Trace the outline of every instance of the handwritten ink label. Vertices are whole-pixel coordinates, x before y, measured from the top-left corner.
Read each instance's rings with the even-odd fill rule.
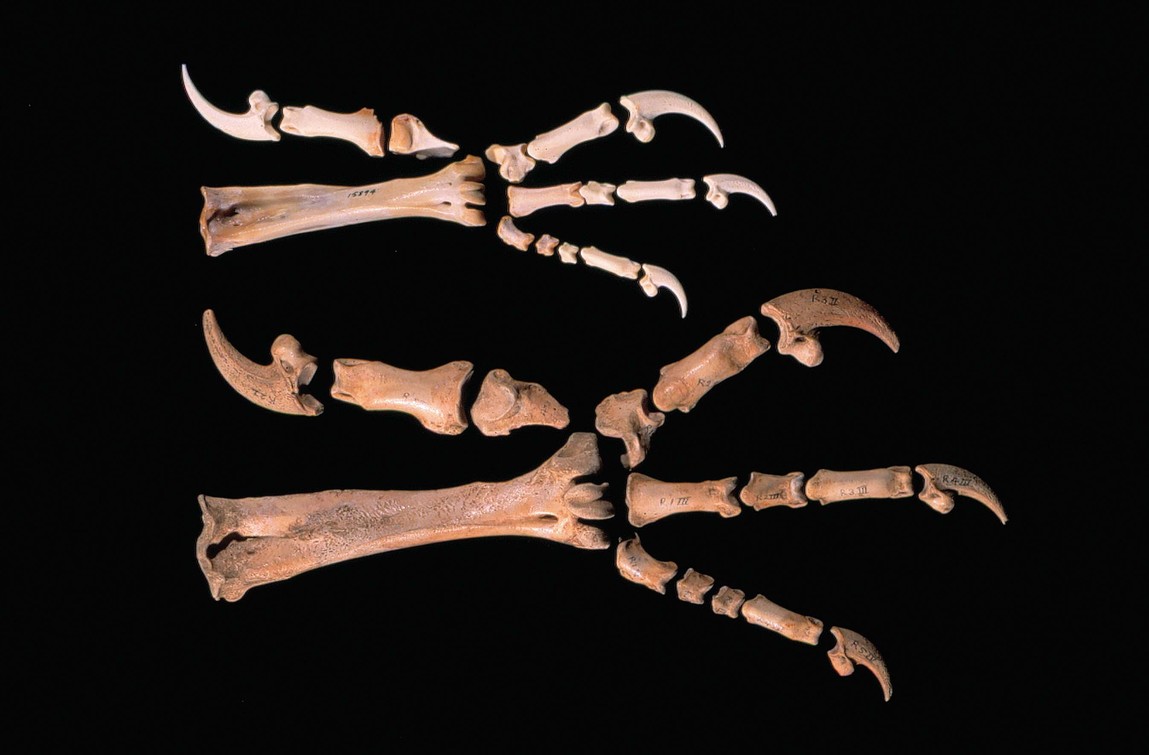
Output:
[[[811,294],[810,300],[813,302],[817,302],[830,305],[831,306],[839,306],[838,296],[834,295],[823,294],[819,289],[814,289]]]
[[[942,483],[946,485],[970,487],[973,485],[971,477],[966,477],[946,474],[941,476]]]
[[[348,194],[348,198],[353,198],[373,194],[377,193],[375,189],[363,189],[352,192]]]

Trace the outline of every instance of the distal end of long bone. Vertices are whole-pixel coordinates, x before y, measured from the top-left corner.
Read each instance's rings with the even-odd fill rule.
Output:
[[[709,188],[705,199],[718,209],[723,209],[729,204],[729,194],[744,194],[754,197],[766,207],[772,216],[776,216],[777,212],[773,201],[761,186],[749,179],[735,174],[714,174],[703,177],[703,181]]]
[[[877,310],[864,301],[848,293],[832,289],[813,288],[795,291],[775,298],[762,305],[761,313],[773,320],[779,329],[778,352],[793,357],[803,365],[813,367],[821,363],[824,356],[818,333],[822,327],[847,326],[865,331],[878,338],[896,353],[900,347],[898,337]]]
[[[674,296],[680,308],[681,317],[685,318],[687,311],[687,300],[684,288],[678,279],[668,270],[659,266],[646,263],[642,265],[643,276],[638,280],[642,290],[649,297],[653,297],[657,294],[659,289],[666,289]]]
[[[702,105],[687,96],[669,90],[649,90],[620,97],[620,103],[630,114],[625,128],[628,133],[632,133],[640,142],[647,143],[653,139],[655,131],[652,121],[663,114],[679,114],[688,116],[702,124],[714,135],[720,146],[724,148],[724,140],[716,121]]]
[[[947,513],[954,508],[953,492],[979,501],[993,512],[1004,525],[1008,520],[1003,506],[996,495],[982,479],[970,471],[952,465],[935,463],[915,466],[915,470],[924,479],[924,488],[919,495],[919,499],[940,513]]]
[[[827,654],[834,669],[841,676],[850,676],[853,672],[855,663],[859,664],[871,671],[881,686],[885,702],[889,701],[892,695],[892,683],[886,664],[875,646],[866,638],[854,631],[834,626],[829,630],[836,639],[836,644]]]
[[[255,141],[279,141],[280,135],[269,123],[278,110],[278,104],[270,100],[267,94],[261,90],[254,90],[248,97],[249,109],[246,113],[229,113],[211,104],[197,89],[191,79],[186,64],[180,67],[185,91],[196,110],[211,125],[221,131],[236,138]]]

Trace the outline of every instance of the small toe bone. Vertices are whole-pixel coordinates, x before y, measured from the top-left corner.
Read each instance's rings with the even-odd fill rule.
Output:
[[[628,133],[632,133],[640,142],[647,143],[653,139],[655,131],[652,121],[660,115],[674,113],[688,116],[705,125],[715,137],[720,146],[724,146],[724,140],[715,119],[697,102],[681,94],[665,90],[649,90],[620,97],[620,103],[630,114],[625,128]]]
[[[863,499],[889,499],[909,497],[913,495],[911,469],[907,466],[893,466],[888,468],[854,471],[844,471],[820,470],[806,483],[806,497],[819,501],[822,505],[846,500]]]
[[[739,618],[741,607],[745,602],[745,593],[741,590],[722,585],[711,599],[711,608],[714,613],[732,618]]]
[[[467,428],[468,424],[462,403],[462,390],[474,370],[471,362],[455,361],[430,370],[420,371],[404,370],[381,362],[358,359],[336,359],[333,366],[335,375],[330,394],[336,399],[357,405],[369,411],[399,411],[413,416],[426,428],[438,434],[457,435]]]
[[[841,677],[853,674],[855,662],[870,670],[879,682],[885,700],[889,701],[892,694],[891,679],[884,660],[873,644],[863,636],[851,630],[838,627],[831,627],[830,632],[836,639],[836,645],[827,653],[833,667]]]
[[[577,264],[578,260],[579,247],[568,242],[562,242],[557,249],[561,262],[565,264]]]
[[[388,145],[392,153],[404,155],[413,155],[418,159],[451,157],[458,151],[459,145],[441,139],[435,136],[428,130],[420,119],[410,114],[400,114],[393,118],[391,124],[391,133]]]
[[[742,616],[750,623],[774,631],[789,639],[811,645],[816,645],[821,634],[823,623],[815,618],[798,614],[783,608],[761,595],[758,595],[753,599],[744,603],[741,608]]]
[[[688,413],[713,386],[740,372],[754,360],[770,348],[770,343],[759,336],[755,319],[751,315],[736,321],[693,353],[681,360],[663,367],[660,372],[660,378],[652,393],[655,406],[665,412],[675,409]]]
[[[692,199],[696,196],[695,189],[694,179],[671,178],[666,180],[648,181],[642,181],[630,180],[619,186],[615,192],[618,197],[629,203],[660,200],[674,201]]]
[[[702,177],[709,189],[706,200],[719,209],[724,209],[728,203],[730,194],[744,194],[752,196],[760,201],[769,211],[771,215],[776,216],[777,212],[773,202],[764,190],[756,183],[744,177],[733,174],[714,174]]]
[[[383,144],[383,127],[372,109],[364,108],[354,113],[340,113],[332,112],[308,105],[303,107],[288,106],[283,108],[283,116],[278,127],[286,133],[306,137],[323,137],[339,139],[355,145],[371,156],[381,157],[385,155]]]
[[[820,328],[834,326],[847,326],[863,330],[877,337],[896,353],[900,346],[897,336],[883,318],[871,305],[847,293],[831,289],[814,288],[795,291],[776,298],[762,305],[761,313],[775,321],[780,331],[777,347],[780,354],[792,356],[805,366],[815,367],[823,361],[823,351],[818,335]]]
[[[627,450],[621,457],[622,464],[626,467],[632,469],[641,463],[649,449],[651,438],[655,430],[663,424],[666,415],[658,412],[648,412],[647,405],[648,394],[645,388],[609,395],[596,407],[595,414],[596,418],[595,427],[598,432],[607,437],[622,439]]]
[[[718,480],[698,482],[664,482],[640,473],[630,473],[626,488],[626,502],[628,509],[628,522],[636,528],[675,514],[705,512],[716,513],[725,518],[736,516],[741,513],[741,508],[731,495],[738,481],[733,477]]]
[[[516,145],[492,145],[486,150],[485,155],[489,161],[499,166],[499,175],[509,183],[519,183],[535,167],[536,161],[526,154],[526,144]]]
[[[279,109],[277,103],[271,101],[267,94],[261,90],[255,90],[248,96],[249,110],[241,114],[226,112],[216,107],[206,100],[194,85],[188,72],[186,65],[181,65],[181,71],[185,90],[193,106],[209,124],[229,135],[240,139],[258,141],[280,141],[280,135],[269,123]]]
[[[976,500],[989,508],[1004,525],[1007,520],[1004,508],[994,493],[984,481],[973,473],[959,467],[945,464],[923,464],[914,468],[922,476],[925,486],[919,496],[921,500],[940,513],[948,513],[954,506],[953,492]]]
[[[687,300],[683,286],[673,274],[664,268],[646,263],[642,265],[643,276],[639,279],[639,283],[647,297],[654,297],[660,288],[668,289],[675,298],[680,307],[681,317],[685,318],[687,311]]]
[[[578,191],[582,186],[581,181],[553,186],[529,188],[513,186],[507,187],[508,209],[510,215],[516,218],[525,217],[541,209],[553,206],[563,206],[578,207],[584,205],[586,201]]]
[[[544,426],[562,429],[569,424],[569,412],[544,387],[537,383],[514,380],[506,370],[496,369],[489,372],[481,385],[477,398],[471,409],[471,417],[476,427],[486,436],[502,436],[524,426]]]
[[[661,594],[665,594],[665,586],[677,573],[677,565],[673,562],[656,560],[644,550],[637,535],[632,538],[620,541],[616,549],[616,566],[621,576],[629,581],[642,585]]]
[[[804,493],[805,475],[799,472],[793,472],[786,475],[774,475],[752,472],[749,482],[739,493],[740,500],[756,510],[777,506],[784,506],[792,508],[805,507],[808,502]]]
[[[703,604],[705,595],[713,586],[715,582],[714,578],[696,571],[692,568],[688,568],[683,576],[676,584],[676,590],[679,600],[699,605]]]
[[[558,161],[562,155],[579,144],[608,135],[617,129],[619,121],[611,112],[608,103],[603,104],[578,116],[574,119],[552,130],[539,135],[526,145],[526,152],[530,157],[552,164]]]
[[[510,216],[503,216],[498,223],[496,232],[498,237],[510,246],[525,252],[534,240],[536,236],[531,233],[522,231],[515,226]]]
[[[556,248],[560,243],[558,239],[548,234],[543,234],[538,239],[535,245],[536,252],[543,256],[553,256]]]
[[[579,255],[588,266],[604,270],[617,276],[629,279],[637,279],[641,268],[640,264],[627,258],[605,252],[593,246],[580,248]]]
[[[595,181],[587,181],[577,190],[588,205],[601,205],[614,206],[614,193],[617,187],[613,184],[606,183]]]

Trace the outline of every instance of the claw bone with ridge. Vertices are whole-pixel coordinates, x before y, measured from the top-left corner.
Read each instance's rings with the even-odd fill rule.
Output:
[[[711,608],[714,613],[732,618],[739,618],[740,610],[745,601],[745,593],[741,590],[727,586],[723,586],[711,597]]]
[[[715,584],[714,578],[688,567],[684,575],[676,584],[677,597],[682,601],[700,605],[704,602],[705,595]]]
[[[535,166],[537,162],[526,153],[526,143],[516,145],[492,145],[486,150],[485,155],[489,161],[499,166],[499,175],[509,183],[519,183]]]
[[[661,594],[665,594],[665,586],[677,573],[677,564],[669,561],[661,561],[654,558],[643,548],[637,535],[631,538],[620,541],[616,549],[616,566],[621,576],[629,581],[642,585]]]
[[[602,435],[623,440],[626,451],[621,457],[621,463],[631,470],[641,462],[649,449],[652,434],[664,423],[665,415],[659,412],[651,412],[647,410],[648,393],[644,388],[610,395],[602,400],[595,409],[595,428]]]
[[[777,506],[785,506],[791,508],[805,507],[808,502],[804,492],[805,477],[803,473],[793,472],[786,475],[775,475],[752,472],[748,483],[739,493],[740,500],[756,510]]]
[[[186,93],[198,113],[212,126],[229,135],[240,139],[258,141],[279,141],[281,137],[270,122],[278,110],[278,104],[272,101],[263,90],[254,90],[248,97],[249,109],[246,113],[232,113],[221,110],[207,101],[194,85],[188,72],[186,65],[181,65],[181,72]]]
[[[699,482],[664,482],[640,473],[631,473],[628,477],[625,493],[629,523],[637,528],[672,515],[703,512],[716,513],[726,519],[741,514],[741,508],[731,494],[738,483],[735,477]]]
[[[670,291],[675,298],[680,307],[681,317],[685,318],[687,311],[687,301],[684,288],[677,278],[669,270],[645,262],[642,266],[643,275],[638,282],[644,293],[649,297],[654,297],[660,288],[664,288]]]
[[[953,493],[977,500],[988,508],[1005,524],[1007,519],[1003,506],[994,493],[982,479],[970,471],[952,465],[935,463],[915,466],[915,471],[921,475],[924,481],[924,488],[918,497],[936,511],[944,514],[952,510],[954,503]]]
[[[433,369],[421,371],[404,370],[378,361],[358,359],[336,359],[333,366],[335,378],[330,390],[333,397],[371,411],[396,411],[412,415],[427,429],[439,434],[457,435],[467,428],[468,424],[462,403],[462,390],[473,371],[473,365],[466,361],[454,361]]]
[[[381,157],[386,154],[383,145],[383,127],[372,109],[364,108],[352,113],[337,113],[309,105],[304,107],[287,106],[283,108],[283,115],[278,127],[286,133],[306,137],[325,137],[343,140],[355,145],[371,156]]]
[[[823,505],[835,502],[858,499],[893,499],[913,496],[912,473],[908,466],[892,466],[887,468],[853,471],[845,471],[819,470],[806,484],[806,496],[810,499],[818,501]]]
[[[628,133],[632,133],[640,142],[647,143],[653,139],[655,131],[652,121],[659,116],[666,114],[680,114],[689,116],[706,126],[718,141],[720,147],[724,146],[724,141],[720,130],[714,118],[700,104],[686,96],[675,92],[664,90],[650,90],[623,96],[619,103],[630,113],[625,129]]]
[[[497,226],[497,236],[508,245],[523,251],[527,250],[535,238],[534,234],[520,230],[514,224],[512,219],[509,215],[505,215],[500,220]]]
[[[791,640],[816,646],[824,624],[816,618],[801,615],[785,609],[761,595],[757,596],[741,605],[741,614],[750,623],[771,630]]]
[[[679,410],[688,413],[713,386],[740,372],[754,360],[770,348],[770,343],[759,336],[755,319],[751,315],[736,321],[693,353],[681,360],[663,367],[660,372],[660,378],[652,393],[655,406],[662,411]]]
[[[408,114],[399,114],[392,119],[390,136],[388,146],[393,154],[412,155],[419,159],[452,157],[460,146],[441,139],[432,134],[418,117]]]
[[[536,137],[526,145],[526,153],[534,159],[553,164],[565,153],[579,144],[608,135],[617,129],[619,121],[611,112],[608,103],[604,102],[596,108],[583,113],[572,120]]]
[[[519,218],[527,216],[543,208],[554,206],[563,206],[578,207],[584,205],[586,201],[579,191],[582,186],[581,182],[570,183],[544,187],[528,188],[513,186],[507,187],[508,211],[514,217]]]
[[[605,252],[593,246],[580,248],[579,255],[588,266],[604,270],[617,276],[629,279],[637,279],[641,264],[627,258]]]
[[[660,200],[676,201],[696,198],[694,179],[670,178],[663,180],[645,181],[629,180],[616,188],[615,194],[620,198],[629,203]]]
[[[848,629],[832,626],[830,632],[836,639],[836,644],[827,654],[833,667],[841,677],[853,674],[855,662],[870,670],[879,682],[885,701],[889,700],[892,694],[892,685],[890,675],[882,657],[873,643],[858,633]]]
[[[486,436],[503,436],[518,428],[526,426],[544,426],[562,429],[569,424],[569,411],[561,404],[540,384],[513,379],[505,369],[490,370],[482,383],[478,395],[471,409],[471,418],[477,428]]]
[[[729,194],[746,194],[759,200],[773,216],[777,215],[775,205],[764,189],[756,183],[745,177],[733,174],[713,174],[703,177],[703,181],[710,188],[705,199],[718,209],[724,209],[729,202]]]
[[[795,291],[775,298],[762,305],[760,313],[771,318],[779,328],[778,350],[780,354],[792,356],[803,365],[811,367],[819,365],[823,361],[824,354],[819,338],[821,328],[833,326],[848,326],[866,331],[883,341],[895,354],[900,348],[898,337],[878,312],[869,304],[850,294],[832,289],[815,288]]]

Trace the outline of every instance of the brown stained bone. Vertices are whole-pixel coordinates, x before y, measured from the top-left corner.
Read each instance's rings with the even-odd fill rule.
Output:
[[[619,120],[612,114],[608,103],[602,103],[597,107],[582,114],[550,131],[538,135],[526,145],[526,153],[534,159],[553,164],[565,153],[579,144],[608,135],[617,129]]]
[[[595,411],[596,420],[595,429],[604,436],[623,440],[627,452],[621,455],[621,464],[630,469],[636,467],[644,458],[649,449],[652,435],[664,422],[665,414],[648,411],[647,406],[648,395],[645,388],[609,395],[599,403]]]
[[[471,418],[477,428],[486,436],[502,436],[524,426],[544,426],[562,429],[569,424],[569,412],[541,384],[514,380],[506,370],[496,369],[489,372],[482,383],[477,398],[471,409]]]
[[[796,291],[776,298],[762,305],[761,312],[776,322],[780,332],[777,347],[780,354],[792,356],[803,365],[812,367],[820,364],[825,356],[818,336],[821,328],[833,326],[848,326],[866,331],[877,337],[896,353],[900,346],[897,336],[882,317],[872,306],[850,294],[836,290],[815,288]]]
[[[889,499],[910,497],[913,493],[912,484],[912,472],[908,466],[893,466],[891,467],[869,470],[847,471],[820,470],[806,483],[806,494],[808,498],[819,501],[822,505],[846,500],[861,499]]]
[[[701,605],[707,592],[712,588],[715,582],[714,578],[696,571],[692,568],[688,568],[684,575],[676,584],[676,590],[678,598],[685,602]]]
[[[278,126],[283,132],[304,137],[322,137],[339,139],[355,145],[369,155],[380,158],[386,154],[383,145],[383,126],[371,108],[363,108],[353,113],[341,113],[329,111],[309,105],[301,107],[289,106],[283,108],[283,116]]]
[[[757,595],[754,599],[745,602],[741,607],[742,616],[750,623],[773,631],[789,639],[811,645],[816,645],[821,634],[823,623],[815,618],[801,615],[783,608],[761,595]]]
[[[736,516],[741,513],[741,508],[731,494],[738,483],[735,477],[703,482],[664,482],[640,473],[631,473],[628,477],[626,489],[626,502],[628,509],[628,522],[636,528],[675,514],[704,512],[716,513],[725,518]]]
[[[320,415],[324,407],[315,397],[300,393],[301,386],[308,384],[316,372],[316,358],[304,352],[299,341],[291,335],[283,334],[276,338],[271,347],[272,362],[267,365],[257,364],[240,353],[225,337],[220,329],[213,311],[209,309],[204,312],[202,320],[205,341],[214,364],[229,385],[248,400],[264,408],[281,413],[309,416]]]
[[[582,187],[581,181],[564,184],[531,188],[512,186],[507,187],[508,211],[511,216],[517,218],[525,217],[541,209],[554,206],[563,206],[578,207],[585,204],[585,200],[578,190]]]
[[[459,360],[426,371],[414,371],[398,368],[381,362],[358,359],[336,359],[333,364],[335,376],[330,393],[336,399],[357,405],[370,411],[399,411],[413,416],[426,428],[436,433],[456,436],[468,427],[462,403],[462,390],[474,370],[471,362]]]
[[[556,453],[536,469],[506,482],[478,482],[448,489],[424,491],[338,490],[256,498],[228,499],[200,495],[204,528],[197,542],[197,557],[214,598],[236,601],[251,587],[280,581],[323,566],[378,553],[439,542],[490,536],[521,536],[541,538],[585,549],[608,549],[611,543],[603,531],[579,519],[608,519],[614,514],[611,505],[600,497],[605,486],[575,481],[598,470],[601,465],[593,433],[574,433]]]
[[[693,353],[681,360],[663,367],[660,372],[660,378],[652,393],[655,406],[664,412],[676,410],[688,413],[713,386],[740,372],[755,359],[770,348],[770,342],[759,336],[755,319],[751,315],[736,321]]]
[[[827,653],[833,667],[841,677],[853,674],[855,662],[871,671],[880,684],[885,701],[889,701],[892,694],[892,685],[890,675],[882,657],[873,643],[861,635],[851,630],[838,627],[831,627],[830,632],[836,639],[836,645]]]
[[[799,472],[793,472],[786,475],[775,475],[752,472],[748,483],[739,493],[740,500],[756,510],[777,506],[795,508],[807,506],[808,501],[804,494],[805,476]]]
[[[616,567],[623,578],[646,587],[661,594],[665,594],[665,586],[677,573],[677,563],[666,561],[661,561],[654,558],[644,550],[637,535],[631,538],[620,541],[616,549]]]
[[[1007,519],[1003,506],[994,493],[982,479],[970,471],[952,465],[935,463],[931,464],[918,465],[915,469],[923,478],[925,485],[918,497],[936,511],[944,514],[952,510],[954,503],[953,493],[977,500],[988,508],[1005,524]]]
[[[711,599],[711,608],[714,613],[737,619],[740,615],[740,610],[745,601],[745,593],[738,589],[727,586],[721,586]]]
[[[200,227],[208,256],[217,256],[235,248],[302,233],[386,219],[419,217],[436,219],[471,226],[485,225],[483,211],[470,206],[485,204],[481,180],[485,177],[483,162],[477,157],[469,156],[430,175],[399,179],[358,187],[305,184],[281,186],[202,188],[205,203],[200,218]]]

